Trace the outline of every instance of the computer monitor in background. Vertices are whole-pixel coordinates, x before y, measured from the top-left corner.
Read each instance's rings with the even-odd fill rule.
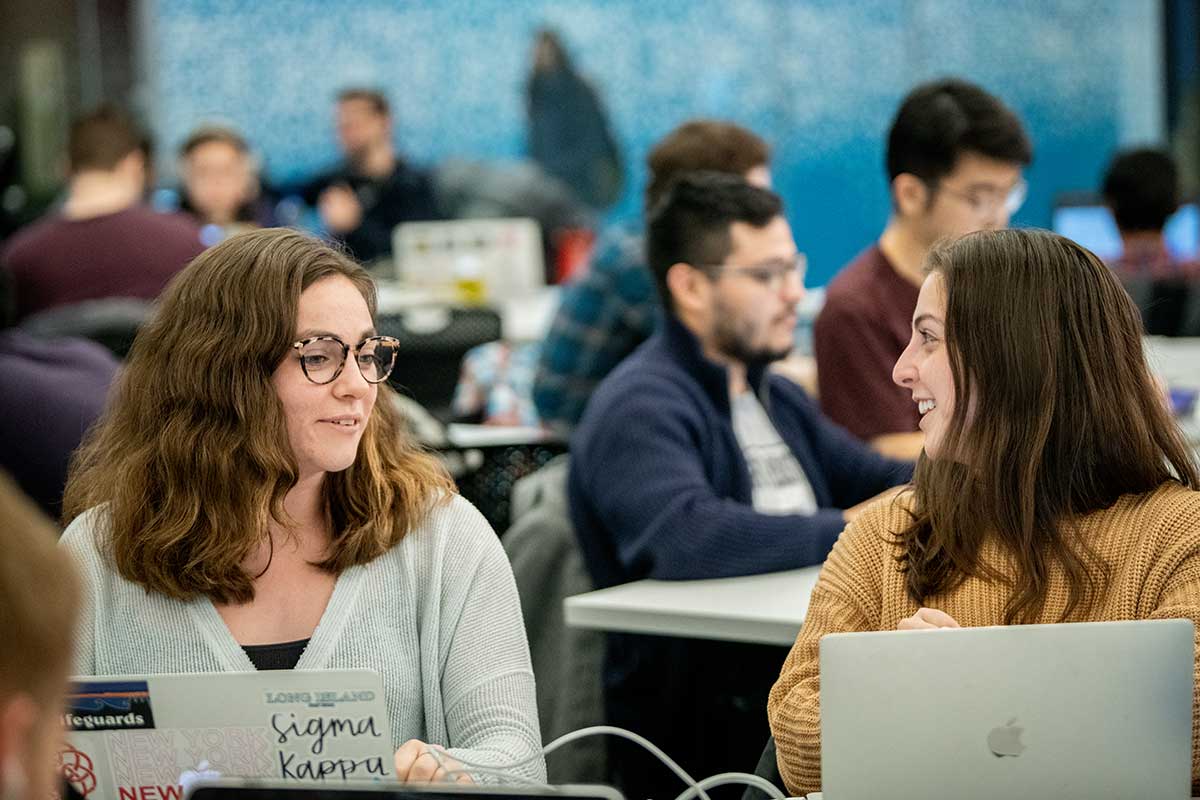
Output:
[[[1064,196],[1056,202],[1052,218],[1052,230],[1087,248],[1105,261],[1115,260],[1121,256],[1123,248],[1118,229],[1111,213],[1097,195],[1084,194]],[[1194,260],[1200,257],[1200,209],[1194,201],[1183,205],[1168,219],[1164,231],[1168,251],[1179,260]]]
[[[406,286],[430,288],[457,286],[463,295],[492,304],[499,304],[511,298],[527,298],[546,285],[541,234],[538,222],[530,218],[500,218],[401,223],[393,231],[393,248],[397,279]]]

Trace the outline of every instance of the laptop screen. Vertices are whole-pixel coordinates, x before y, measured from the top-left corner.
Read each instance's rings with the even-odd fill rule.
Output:
[[[222,784],[197,786],[188,794],[188,800],[448,800],[453,797],[468,800],[546,800],[550,798],[564,798],[568,800],[623,800],[621,793],[610,787],[597,785],[587,786],[479,786],[459,784],[438,785],[409,788],[398,784],[349,786],[345,785],[258,785],[254,783],[227,782]]]
[[[1055,232],[1067,237],[1090,250],[1103,260],[1110,261],[1120,257],[1123,249],[1118,229],[1109,209],[1101,204],[1067,204],[1058,205],[1053,212],[1052,227]],[[1183,260],[1196,259],[1200,254],[1200,210],[1195,203],[1187,203],[1168,219],[1164,231],[1168,251],[1177,258]]]

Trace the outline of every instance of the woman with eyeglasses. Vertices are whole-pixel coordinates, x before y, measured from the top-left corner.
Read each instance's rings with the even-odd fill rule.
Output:
[[[914,315],[910,342],[895,366],[892,380],[909,391],[919,410],[925,444],[909,491],[865,510],[841,534],[822,570],[800,634],[769,697],[768,715],[777,746],[780,771],[793,795],[817,790],[821,783],[819,640],[828,633],[1042,623],[1188,618],[1200,625],[1200,488],[1196,459],[1168,411],[1144,358],[1139,312],[1109,269],[1088,251],[1062,237],[1038,230],[1006,230],[971,234],[932,251]],[[1199,725],[1193,726],[1193,784],[1200,775]]]
[[[505,765],[537,755],[541,747],[529,655],[513,577],[497,538],[479,513],[459,495],[440,464],[416,445],[402,427],[386,380],[394,365],[398,342],[375,331],[376,292],[367,272],[337,251],[296,231],[273,229],[236,235],[197,257],[168,287],[151,322],[139,333],[106,412],[75,457],[66,493],[64,543],[84,573],[90,617],[80,639],[78,672],[92,675],[369,667],[382,675],[400,780],[439,780],[456,768],[455,756],[474,763]],[[544,761],[535,757],[513,774],[544,780]]]

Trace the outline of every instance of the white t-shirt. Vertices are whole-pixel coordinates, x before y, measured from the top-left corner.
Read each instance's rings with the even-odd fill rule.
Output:
[[[818,508],[811,485],[800,465],[771,422],[763,407],[751,390],[731,397],[732,424],[752,479],[753,491],[753,508],[761,514],[814,514]]]

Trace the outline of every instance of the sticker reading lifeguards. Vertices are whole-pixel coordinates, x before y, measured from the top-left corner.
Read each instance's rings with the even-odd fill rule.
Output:
[[[97,680],[74,683],[68,696],[64,722],[68,730],[84,732],[110,730],[126,730],[151,729],[155,728],[147,682],[143,681],[108,681]]]

